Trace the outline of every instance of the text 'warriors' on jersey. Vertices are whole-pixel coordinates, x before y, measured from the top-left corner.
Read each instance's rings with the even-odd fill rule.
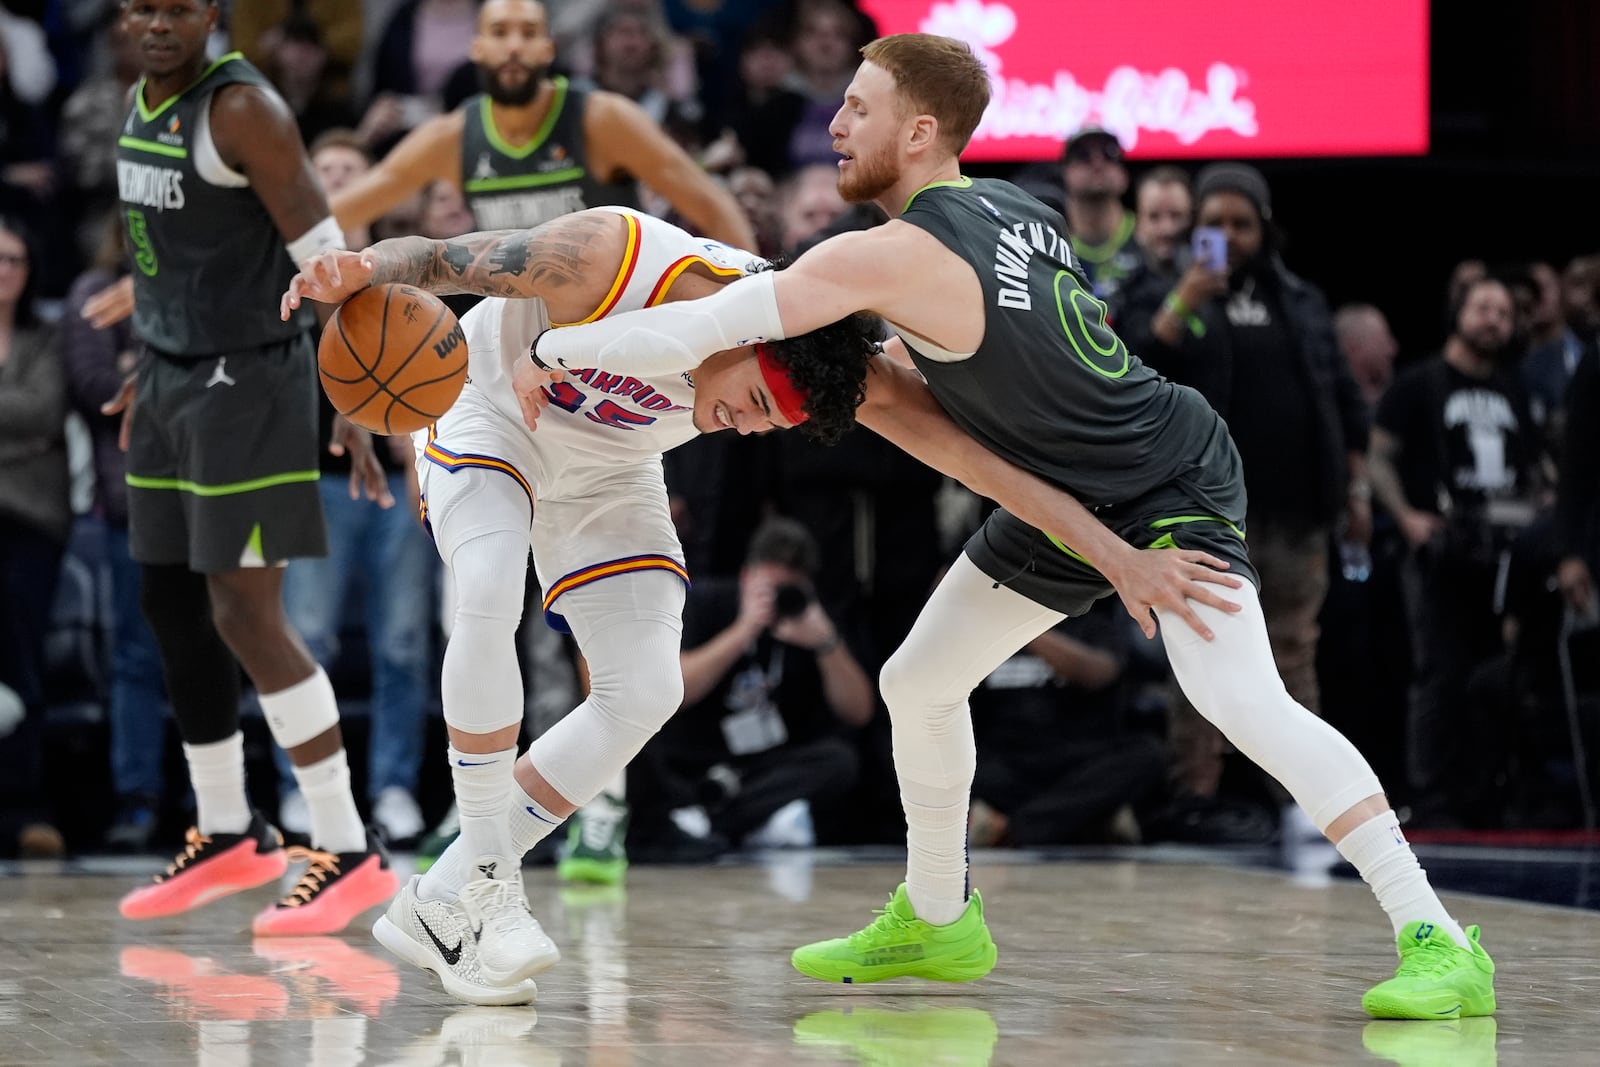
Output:
[[[545,389],[550,404],[540,418],[534,438],[587,456],[600,465],[628,463],[659,454],[694,437],[692,374],[637,376],[579,367]],[[601,208],[619,216],[628,227],[624,253],[606,297],[585,322],[658,304],[666,300],[675,282],[687,271],[732,280],[762,264],[754,254],[693,235],[665,221],[624,208]],[[489,407],[518,428],[523,426],[521,410],[511,386],[512,368],[545,329],[566,324],[551,323],[543,300],[488,298],[467,313],[461,323],[469,344],[469,383],[457,405],[461,412]],[[458,412],[454,409],[439,422],[441,436]]]

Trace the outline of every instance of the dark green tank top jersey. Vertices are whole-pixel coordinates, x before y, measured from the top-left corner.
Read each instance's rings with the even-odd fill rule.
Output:
[[[466,201],[480,230],[531,228],[568,213],[602,205],[637,206],[637,190],[633,182],[602,182],[589,172],[583,117],[588,94],[557,76],[553,99],[544,123],[527,145],[513,148],[502,139],[493,122],[490,99],[484,94],[465,100],[461,170]]]
[[[1246,501],[1240,461],[1223,421],[1197,391],[1167,381],[1133,355],[1105,321],[1105,305],[1093,296],[1054,211],[1008,182],[964,178],[924,188],[912,197],[901,219],[926,231],[974,267],[982,286],[986,316],[983,342],[971,357],[946,362],[919,351],[917,337],[901,335],[939,403],[968,434],[1014,464],[1067,491],[1136,547],[1196,547],[1230,560],[1233,573],[1255,580],[1242,542]],[[1046,606],[1078,615],[1111,587],[1068,549],[1000,510],[968,543],[967,552],[985,573]]]
[[[134,268],[135,330],[147,344],[173,357],[196,358],[281,342],[305,331],[304,320],[280,321],[277,302],[295,271],[282,237],[259,198],[248,185],[216,185],[201,174],[203,152],[213,179],[222,169],[206,134],[212,93],[228,84],[247,84],[272,89],[267,79],[235,52],[217,59],[190,88],[151,109],[147,107],[141,78],[118,141],[117,163],[119,190]]]

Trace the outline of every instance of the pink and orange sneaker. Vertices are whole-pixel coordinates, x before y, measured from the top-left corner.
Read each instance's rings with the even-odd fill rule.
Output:
[[[339,854],[295,846],[288,850],[289,859],[309,862],[304,873],[288,895],[256,916],[251,929],[256,937],[329,935],[340,931],[365,910],[386,903],[400,888],[387,854],[375,832],[368,830],[366,851]]]
[[[118,905],[121,916],[131,920],[145,920],[180,914],[205,905],[221,897],[258,887],[282,876],[288,863],[279,832],[254,811],[247,831],[241,834],[202,834],[193,826],[186,833],[186,847],[163,873],[155,876],[153,883],[126,894]]]

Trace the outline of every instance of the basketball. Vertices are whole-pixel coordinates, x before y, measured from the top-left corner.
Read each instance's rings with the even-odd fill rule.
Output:
[[[389,435],[408,434],[430,425],[448,410],[460,393],[467,376],[468,346],[456,316],[434,294],[407,284],[384,284],[358,291],[337,309],[322,332],[318,355],[319,373],[323,388],[337,411],[357,425],[376,433]]]

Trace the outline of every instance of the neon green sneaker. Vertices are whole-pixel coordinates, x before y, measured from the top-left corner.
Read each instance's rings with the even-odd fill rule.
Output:
[[[617,885],[621,883],[628,864],[625,847],[628,818],[628,809],[625,802],[602,793],[574,814],[570,820],[565,854],[556,867],[559,880],[602,885]]]
[[[1364,1050],[1403,1067],[1497,1067],[1497,1022],[1492,1018],[1459,1018],[1425,1023],[1413,1021],[1377,1021],[1366,1024],[1362,1035]]]
[[[998,1030],[991,1014],[978,1008],[957,1006],[908,1011],[893,1011],[865,1007],[817,1012],[797,1020],[793,1031],[795,1044],[806,1049],[830,1054],[853,1053],[858,1063],[875,1067],[926,1067],[932,1063],[944,1067],[989,1067],[998,1038]]]
[[[915,917],[903,882],[871,925],[845,938],[822,941],[795,949],[790,961],[799,972],[819,980],[851,984],[873,982],[902,977],[917,977],[941,981],[973,981],[991,972],[998,955],[984,920],[981,896],[972,890],[965,913],[953,923],[936,927]]]
[[[1495,965],[1478,942],[1479,928],[1473,925],[1465,929],[1471,946],[1465,949],[1431,923],[1413,922],[1403,927],[1397,939],[1400,963],[1394,978],[1374,986],[1362,998],[1362,1007],[1375,1018],[1404,1019],[1448,1019],[1491,1015],[1497,1010],[1492,980]]]

